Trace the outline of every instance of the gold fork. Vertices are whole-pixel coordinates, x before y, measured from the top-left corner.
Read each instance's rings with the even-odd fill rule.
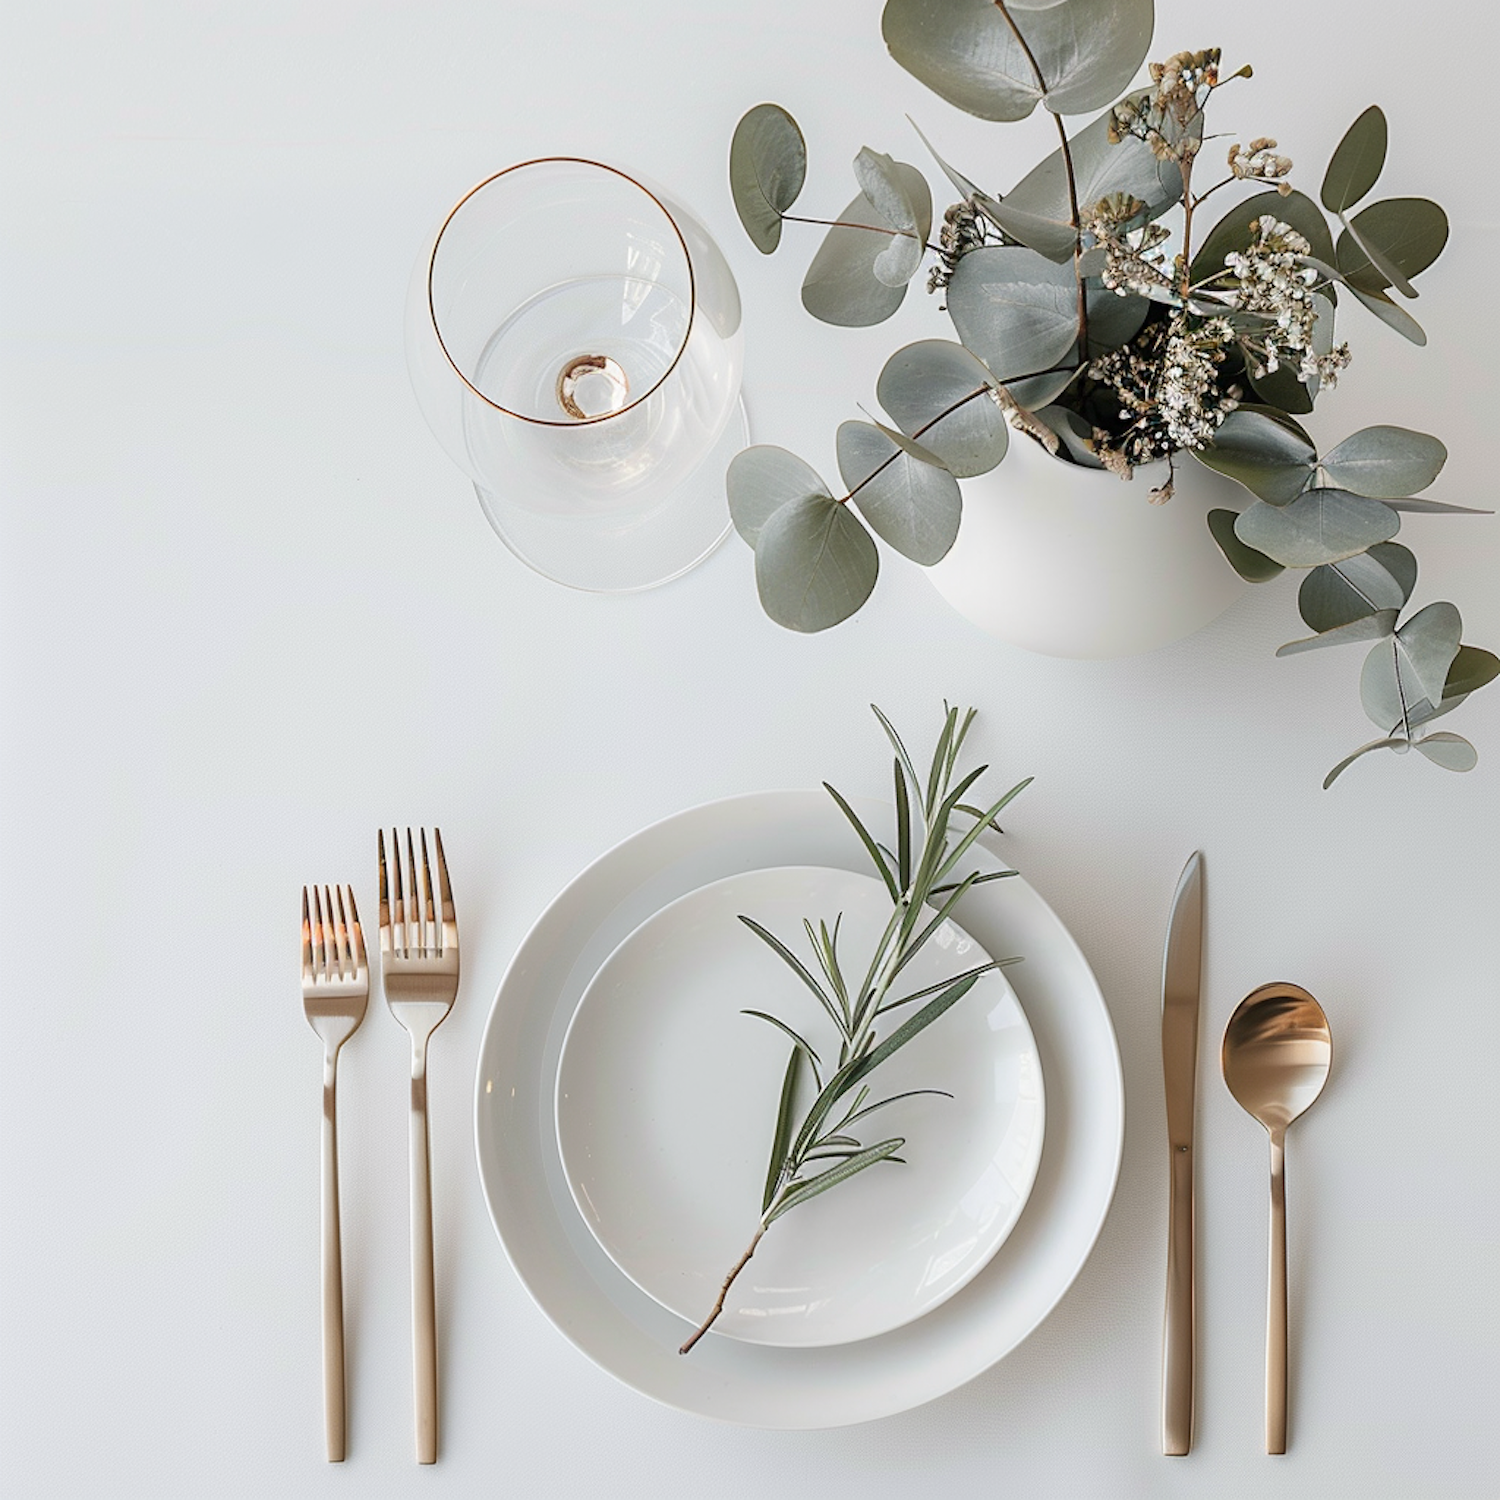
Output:
[[[459,983],[459,940],[453,901],[440,833],[434,829],[441,922],[436,913],[425,829],[420,834],[421,865],[419,870],[411,830],[407,829],[404,873],[399,837],[392,828],[391,880],[383,829],[378,836],[380,938],[385,995],[392,1014],[410,1034],[412,1046],[410,1143],[414,1382],[416,1454],[419,1463],[434,1463],[437,1456],[437,1366],[432,1221],[427,1113],[426,1063],[428,1039],[452,1008]]]
[[[327,1461],[344,1461],[346,1438],[344,1341],[336,1113],[336,1082],[339,1051],[364,1019],[369,986],[366,952],[351,887],[337,888],[337,906],[328,886],[304,888],[302,898],[302,986],[306,1018],[324,1046],[322,1154],[322,1299],[325,1424]]]

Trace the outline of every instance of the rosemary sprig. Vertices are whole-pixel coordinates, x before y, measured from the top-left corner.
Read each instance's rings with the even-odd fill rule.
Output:
[[[825,1061],[808,1039],[782,1019],[757,1009],[743,1012],[776,1027],[793,1043],[782,1083],[759,1224],[749,1246],[724,1280],[710,1314],[679,1349],[686,1355],[721,1314],[727,1293],[772,1224],[783,1215],[882,1161],[900,1163],[904,1138],[893,1136],[867,1144],[850,1129],[887,1105],[918,1095],[948,1095],[941,1089],[911,1089],[870,1102],[869,1077],[896,1052],[960,1001],[988,971],[1020,961],[1015,958],[992,961],[908,994],[893,993],[898,977],[974,885],[1016,873],[1011,871],[958,875],[955,871],[981,834],[1032,778],[1026,778],[987,807],[964,801],[988,766],[954,777],[976,711],[948,707],[927,774],[923,777],[888,717],[871,705],[895,753],[896,852],[878,843],[847,801],[832,785],[824,784],[870,856],[891,898],[893,912],[860,980],[852,984],[839,952],[841,916],[832,923],[804,921],[804,932],[815,961],[810,967],[783,941],[747,915],[738,919],[777,954],[816,998],[836,1031],[839,1050]],[[799,1118],[797,1103],[804,1068],[811,1076],[815,1094]],[[923,1002],[883,1037],[878,1031],[888,1013]],[[954,829],[955,816],[972,820],[966,829]]]

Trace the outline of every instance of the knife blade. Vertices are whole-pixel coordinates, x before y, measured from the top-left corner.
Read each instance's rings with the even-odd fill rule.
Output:
[[[1195,1320],[1194,1308],[1194,1129],[1197,1044],[1201,981],[1203,904],[1203,860],[1196,851],[1184,867],[1173,898],[1164,954],[1162,988],[1162,1048],[1169,1156],[1169,1217],[1162,1376],[1162,1450],[1165,1455],[1184,1456],[1190,1451],[1193,1429]]]

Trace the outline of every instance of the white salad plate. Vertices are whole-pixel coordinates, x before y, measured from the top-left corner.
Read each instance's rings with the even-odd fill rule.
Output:
[[[883,881],[837,868],[793,866],[743,872],[701,887],[646,918],[610,955],[587,988],[564,1039],[556,1091],[558,1145],[576,1208],[610,1258],[631,1281],[692,1327],[702,1321],[760,1224],[770,1146],[792,1041],[749,1008],[784,1019],[818,1052],[823,1079],[836,1067],[839,1033],[813,993],[777,954],[737,918],[745,913],[786,944],[812,971],[818,962],[802,928],[804,917],[835,927],[847,985],[857,988],[890,920],[893,901]],[[899,1161],[878,1163],[777,1219],[735,1281],[710,1334],[781,1347],[820,1347],[878,1336],[929,1312],[973,1279],[1003,1242],[1021,1213],[1043,1149],[1043,1088],[1038,1051],[1020,1006],[1000,971],[991,969],[948,1011],[869,1075],[866,1105],[880,1105],[848,1130],[863,1146],[897,1138]],[[944,922],[904,968],[888,999],[932,992],[992,959],[952,920]],[[830,1136],[859,1102],[853,1090],[827,1121]],[[886,1035],[919,1007],[894,1007],[879,1028]],[[817,1090],[805,1064],[798,1096],[804,1110]],[[838,1158],[823,1158],[802,1175],[834,1170]]]
[[[1081,951],[1049,907],[1020,877],[975,886],[956,913],[966,931],[992,953],[1025,958],[1006,973],[1031,1024],[1046,1081],[1047,1133],[1031,1195],[1013,1231],[984,1269],[939,1308],[879,1337],[820,1348],[785,1348],[707,1337],[686,1358],[677,1354],[687,1325],[632,1283],[607,1257],[573,1203],[557,1143],[553,1104],[563,1040],[580,999],[611,952],[643,921],[682,895],[739,872],[802,863],[868,872],[867,857],[841,813],[822,790],[749,794],[686,810],[634,834],[583,870],[546,908],[516,952],[496,996],[480,1048],[476,1087],[476,1145],[483,1192],[513,1269],[546,1317],[593,1362],[638,1392],[685,1411],[747,1425],[779,1429],[829,1427],[871,1420],[919,1406],[971,1380],[1009,1353],[1041,1323],[1079,1274],[1105,1220],[1117,1179],[1123,1141],[1123,1082],[1116,1040],[1102,996]],[[857,798],[854,807],[878,836],[890,837],[893,812],[879,803]],[[976,846],[976,868],[1002,869],[1003,861]]]

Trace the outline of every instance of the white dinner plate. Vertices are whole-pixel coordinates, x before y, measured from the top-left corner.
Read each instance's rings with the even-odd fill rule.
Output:
[[[1041,1162],[1026,1209],[1004,1245],[979,1275],[936,1310],[880,1337],[817,1349],[788,1349],[708,1338],[687,1358],[677,1355],[685,1324],[630,1282],[602,1251],[571,1201],[554,1130],[554,1092],[563,1037],[583,992],[617,943],[662,906],[705,884],[745,870],[800,863],[867,871],[866,856],[838,809],[822,790],[743,795],[687,810],[632,835],[580,873],[544,911],[516,952],[497,994],[479,1051],[475,1139],[483,1191],[510,1263],[544,1314],[597,1365],[646,1396],[693,1413],[768,1428],[828,1427],[870,1420],[918,1406],[960,1386],[1005,1356],[1039,1324],[1072,1284],[1096,1240],[1114,1192],[1123,1141],[1123,1083],[1117,1046],[1103,998],[1082,954],[1055,915],[1021,877],[974,887],[957,913],[965,929],[994,954],[1023,954],[1024,962],[1006,971],[1035,1035],[1047,1084],[1047,1127]],[[891,837],[892,809],[861,798],[853,806],[879,836]],[[1001,869],[1002,861],[976,848],[977,866]]]
[[[837,922],[840,956],[850,984],[858,983],[891,919],[892,899],[883,881],[836,868],[796,866],[750,871],[716,881],[672,902],[637,927],[606,960],[582,998],[563,1045],[556,1090],[558,1143],[575,1206],[610,1259],[640,1288],[693,1327],[702,1321],[759,1225],[769,1148],[791,1044],[785,1034],[743,1011],[751,1007],[787,1021],[820,1052],[825,1075],[837,1062],[838,1032],[818,1001],[786,963],[737,918],[746,913],[816,968],[802,920]],[[997,1250],[1020,1215],[1040,1158],[1043,1129],[1042,1079],[1036,1046],[1015,996],[999,970],[989,970],[958,1003],[871,1074],[868,1103],[890,1100],[852,1128],[864,1145],[899,1138],[899,1162],[877,1164],[779,1219],[736,1279],[711,1334],[777,1346],[818,1347],[878,1336],[930,1311],[967,1284]],[[907,964],[890,998],[929,992],[992,958],[954,922],[946,921]],[[913,1012],[898,1007],[880,1027],[884,1035]],[[855,1102],[852,1094],[828,1122],[829,1134]],[[813,1098],[814,1081],[804,1072],[801,1107]],[[834,1168],[829,1158],[804,1175]]]

